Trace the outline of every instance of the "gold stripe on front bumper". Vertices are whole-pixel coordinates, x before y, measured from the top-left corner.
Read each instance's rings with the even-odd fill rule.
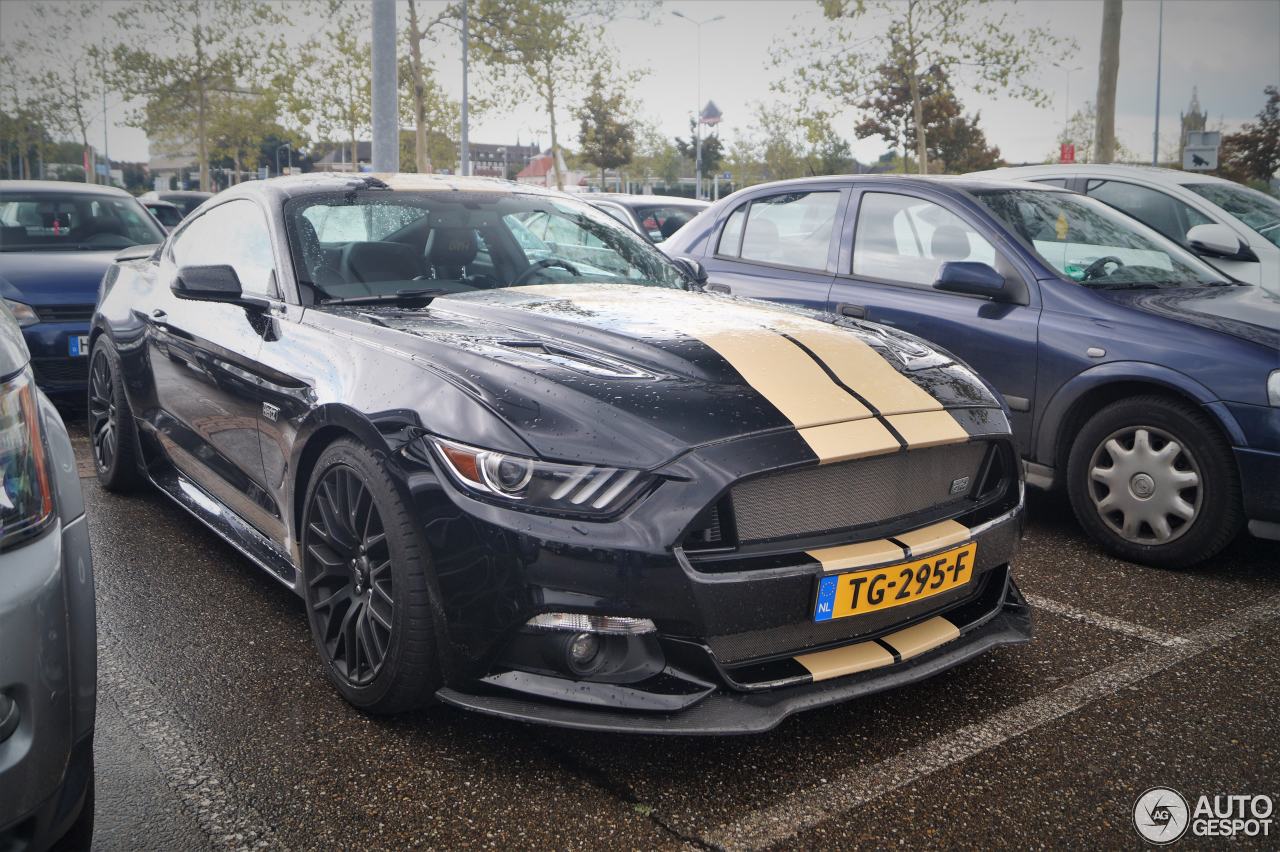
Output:
[[[813,682],[829,679],[884,666],[891,665],[894,661],[893,655],[875,642],[864,642],[856,644],[794,657],[797,662],[810,672]]]
[[[919,655],[960,637],[960,630],[945,617],[937,616],[924,622],[882,637],[880,641],[892,647],[903,660]]]
[[[944,410],[886,416],[886,420],[903,438],[909,449],[918,449],[948,444],[966,442],[969,438],[969,434],[951,414]]]
[[[946,520],[906,533],[893,535],[893,539],[908,547],[912,557],[965,541],[970,537],[971,533],[968,527],[953,520]]]
[[[799,429],[799,433],[823,464],[894,452],[900,448],[899,442],[880,420],[873,418]]]
[[[818,560],[825,571],[839,571],[899,560],[906,558],[906,552],[903,547],[883,539],[807,551],[808,555]]]

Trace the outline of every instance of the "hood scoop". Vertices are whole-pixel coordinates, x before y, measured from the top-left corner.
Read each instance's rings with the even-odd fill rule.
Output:
[[[550,363],[563,368],[599,377],[619,379],[657,379],[654,374],[622,361],[598,353],[575,349],[562,344],[536,340],[496,340],[496,346]]]

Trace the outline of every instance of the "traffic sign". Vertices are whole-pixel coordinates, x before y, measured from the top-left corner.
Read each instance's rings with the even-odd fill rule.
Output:
[[[1060,143],[1060,163],[1067,164],[1071,164],[1075,163],[1075,147],[1073,143]]]
[[[1190,171],[1209,171],[1218,169],[1218,147],[1185,147],[1183,154],[1183,169]]]

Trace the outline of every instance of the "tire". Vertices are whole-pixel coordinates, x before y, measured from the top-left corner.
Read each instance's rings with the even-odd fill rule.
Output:
[[[329,679],[348,702],[371,714],[393,714],[429,705],[442,680],[430,582],[432,568],[423,534],[387,470],[384,458],[353,440],[339,439],[325,449],[317,461],[306,492],[301,543],[304,596],[313,638]]]
[[[50,852],[90,852],[94,830],[95,812],[95,788],[92,765],[91,763],[89,780],[80,813],[64,835],[50,846]]]
[[[1164,396],[1148,395],[1116,402],[1095,413],[1079,432],[1071,448],[1067,466],[1067,486],[1074,513],[1086,532],[1110,553],[1130,561],[1165,568],[1181,568],[1207,560],[1221,551],[1243,527],[1241,488],[1233,454],[1211,419],[1194,405]]]
[[[120,358],[109,338],[102,334],[95,342],[90,358],[87,419],[97,478],[107,492],[125,493],[137,489],[145,483],[138,465],[139,458],[137,428],[124,390]]]

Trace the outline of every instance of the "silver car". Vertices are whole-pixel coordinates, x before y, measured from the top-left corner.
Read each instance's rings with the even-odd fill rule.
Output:
[[[94,808],[93,747],[96,695],[96,633],[93,571],[83,499],[70,439],[58,412],[34,384],[26,346],[12,313],[0,304],[0,849],[87,849],[91,840]]]

